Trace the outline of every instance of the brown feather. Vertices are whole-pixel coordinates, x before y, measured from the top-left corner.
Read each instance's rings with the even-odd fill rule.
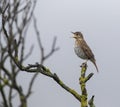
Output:
[[[80,47],[80,49],[84,52],[84,56],[81,57],[79,54],[78,52],[77,54],[78,56],[84,59],[90,60],[95,66],[97,70],[98,73],[98,67],[97,67],[95,58],[93,53],[89,46],[87,44],[83,37],[82,33],[80,32],[74,32],[76,33],[72,33],[74,34],[74,38],[76,39],[75,44],[76,46],[74,47]]]
[[[97,65],[96,66],[96,61],[93,53],[89,46],[87,44],[85,40],[83,39],[79,39],[75,41],[78,42],[77,45],[79,44],[79,45],[84,52],[87,57],[87,59],[88,59],[95,65],[97,72],[99,71]]]
[[[94,55],[92,51],[85,41],[84,39],[82,40],[81,41],[81,47],[88,58],[95,66],[98,73],[98,68],[96,64],[96,61]]]
[[[87,44],[84,39],[82,40],[81,41],[81,47],[83,50],[88,59],[95,59],[94,56],[94,55],[91,50]]]
[[[91,59],[90,60],[95,66],[98,73],[99,71],[95,60]]]

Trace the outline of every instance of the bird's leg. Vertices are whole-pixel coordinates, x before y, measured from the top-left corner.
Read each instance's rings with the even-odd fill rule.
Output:
[[[86,66],[87,64],[88,58],[85,62]]]
[[[86,65],[87,68],[87,63],[88,59],[82,64]]]
[[[83,63],[82,64],[80,67],[86,66],[87,68],[87,63],[88,59]]]

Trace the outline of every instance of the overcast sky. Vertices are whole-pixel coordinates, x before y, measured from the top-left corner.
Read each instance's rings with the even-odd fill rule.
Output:
[[[96,107],[119,107],[120,95],[120,48],[120,1],[118,0],[38,0],[37,5],[35,11],[35,15],[38,21],[37,24],[41,35],[42,41],[47,52],[49,52],[53,37],[57,35],[57,45],[61,49],[57,52],[45,62],[45,65],[58,75],[68,86],[74,89],[78,92],[80,92],[79,80],[80,70],[79,66],[84,61],[76,56],[73,49],[74,45],[74,40],[70,38],[73,35],[69,32],[81,31],[83,34],[85,39],[91,48],[95,56],[99,70],[98,74],[94,66],[91,62],[88,62],[88,67],[87,74],[93,72],[94,74],[93,78],[87,82],[87,86],[89,99],[93,95],[95,95],[95,102]],[[34,92],[29,99],[29,107],[57,107],[79,107],[80,103],[70,94],[63,89],[55,82],[51,79],[42,75],[39,75],[34,85],[33,92]],[[28,63],[34,63],[39,61],[39,56],[38,48],[37,43],[34,50],[33,55],[28,61]],[[29,46],[33,43],[36,44],[36,39],[32,30],[32,26],[29,31],[30,36],[28,40]],[[28,73],[26,73],[24,79],[29,79]],[[27,87],[27,83],[25,80],[24,83]]]

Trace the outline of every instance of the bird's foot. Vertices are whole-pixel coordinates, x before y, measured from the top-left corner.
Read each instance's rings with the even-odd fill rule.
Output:
[[[87,65],[87,61],[83,63],[82,64],[80,67],[82,67],[80,68],[85,67],[86,69]]]

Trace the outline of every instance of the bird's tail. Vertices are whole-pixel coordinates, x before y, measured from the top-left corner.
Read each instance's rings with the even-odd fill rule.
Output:
[[[95,60],[91,60],[94,65],[95,65],[97,72],[99,72],[97,65]]]

